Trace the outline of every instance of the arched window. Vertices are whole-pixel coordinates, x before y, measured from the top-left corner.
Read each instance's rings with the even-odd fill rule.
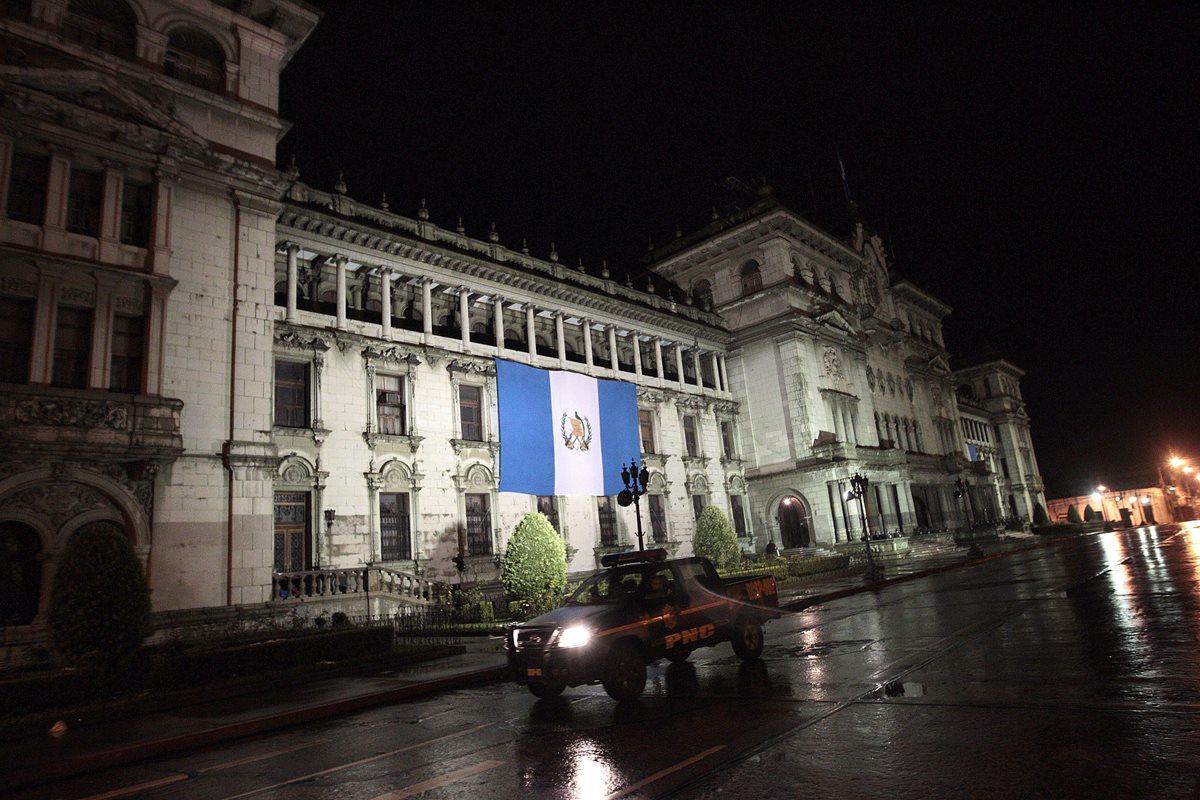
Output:
[[[164,74],[210,91],[223,92],[225,83],[225,61],[224,52],[218,43],[208,35],[193,28],[181,28],[169,34],[164,61]]]
[[[741,286],[743,295],[749,294],[758,291],[762,288],[762,280],[759,266],[757,262],[752,260],[745,263],[741,270]]]
[[[693,287],[693,295],[695,303],[701,308],[709,311],[713,305],[713,300],[710,281],[703,279],[696,282]]]
[[[130,60],[136,57],[137,25],[135,14],[123,0],[70,0],[63,23],[63,35],[65,39]]]

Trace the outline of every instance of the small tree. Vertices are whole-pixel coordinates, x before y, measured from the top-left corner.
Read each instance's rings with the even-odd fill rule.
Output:
[[[1077,507],[1072,504],[1068,506],[1067,517],[1068,522],[1075,524],[1080,524],[1082,521]]]
[[[67,663],[78,664],[91,661],[110,668],[134,652],[151,630],[150,617],[151,609],[149,588],[142,567],[125,533],[112,523],[102,522],[84,527],[70,539],[61,559],[51,591],[47,616],[51,646]]]
[[[1033,521],[1035,525],[1044,525],[1049,522],[1048,515],[1041,503],[1035,503],[1033,510]]]
[[[501,581],[510,604],[515,604],[522,613],[533,617],[556,606],[566,587],[566,556],[564,543],[545,515],[539,512],[530,512],[523,517],[510,539],[501,562]]]
[[[1085,507],[1084,511],[1083,520],[1086,522],[1090,522],[1097,521],[1101,516],[1094,510],[1090,504]]]
[[[693,548],[696,555],[708,558],[720,570],[737,564],[741,556],[736,534],[729,520],[719,507],[710,505],[703,509],[697,521],[697,530]]]

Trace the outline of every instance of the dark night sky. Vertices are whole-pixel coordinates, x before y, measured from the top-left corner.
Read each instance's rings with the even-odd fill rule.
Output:
[[[769,3],[411,3],[357,0],[325,3],[326,17],[283,75],[282,114],[295,125],[279,146],[281,164],[295,154],[304,181],[327,190],[343,168],[351,197],[376,202],[385,190],[393,210],[411,215],[426,197],[434,222],[452,228],[460,215],[469,233],[483,237],[494,220],[504,243],[544,256],[554,240],[565,263],[635,269],[649,237],[664,243],[679,223],[685,231],[704,225],[726,174],[757,184],[763,175],[795,209],[834,231],[848,227],[836,153],[844,159],[852,192],[868,223],[892,246],[899,270],[952,306],[945,337],[958,364],[973,354],[998,349],[1029,372],[1023,384],[1049,496],[1095,483],[1134,487],[1170,449],[1199,457],[1196,286],[1200,250],[1196,106],[1200,75],[1200,12],[1184,4],[1078,14],[996,6],[962,12],[953,6]]]

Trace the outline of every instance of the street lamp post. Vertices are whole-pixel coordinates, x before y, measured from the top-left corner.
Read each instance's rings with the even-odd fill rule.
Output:
[[[974,557],[982,555],[982,551],[975,541],[974,526],[970,511],[968,499],[969,482],[960,477],[955,480],[955,489],[954,496],[962,502],[964,513],[969,533],[970,543],[968,555]]]
[[[866,476],[856,472],[850,479],[851,488],[846,494],[859,500],[863,521],[864,539],[867,561],[867,572],[865,577],[868,582],[876,582],[882,578],[883,570],[874,562],[871,540],[871,534],[866,504],[866,496],[869,485],[869,480]]]
[[[636,518],[638,546],[639,551],[644,549],[642,518],[640,514],[640,497],[647,493],[647,489],[650,477],[649,472],[644,463],[640,467],[635,459],[631,465],[624,465],[621,474],[622,480],[625,487],[617,496],[618,505],[626,507],[633,503]]]

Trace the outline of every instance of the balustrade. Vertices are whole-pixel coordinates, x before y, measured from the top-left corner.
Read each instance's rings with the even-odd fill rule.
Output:
[[[275,573],[272,586],[272,600],[278,602],[299,601],[303,599],[330,598],[351,595],[364,595],[372,592],[401,598],[412,604],[438,604],[450,601],[450,593],[448,585],[405,572],[381,567],[358,567],[321,569],[295,572]]]

